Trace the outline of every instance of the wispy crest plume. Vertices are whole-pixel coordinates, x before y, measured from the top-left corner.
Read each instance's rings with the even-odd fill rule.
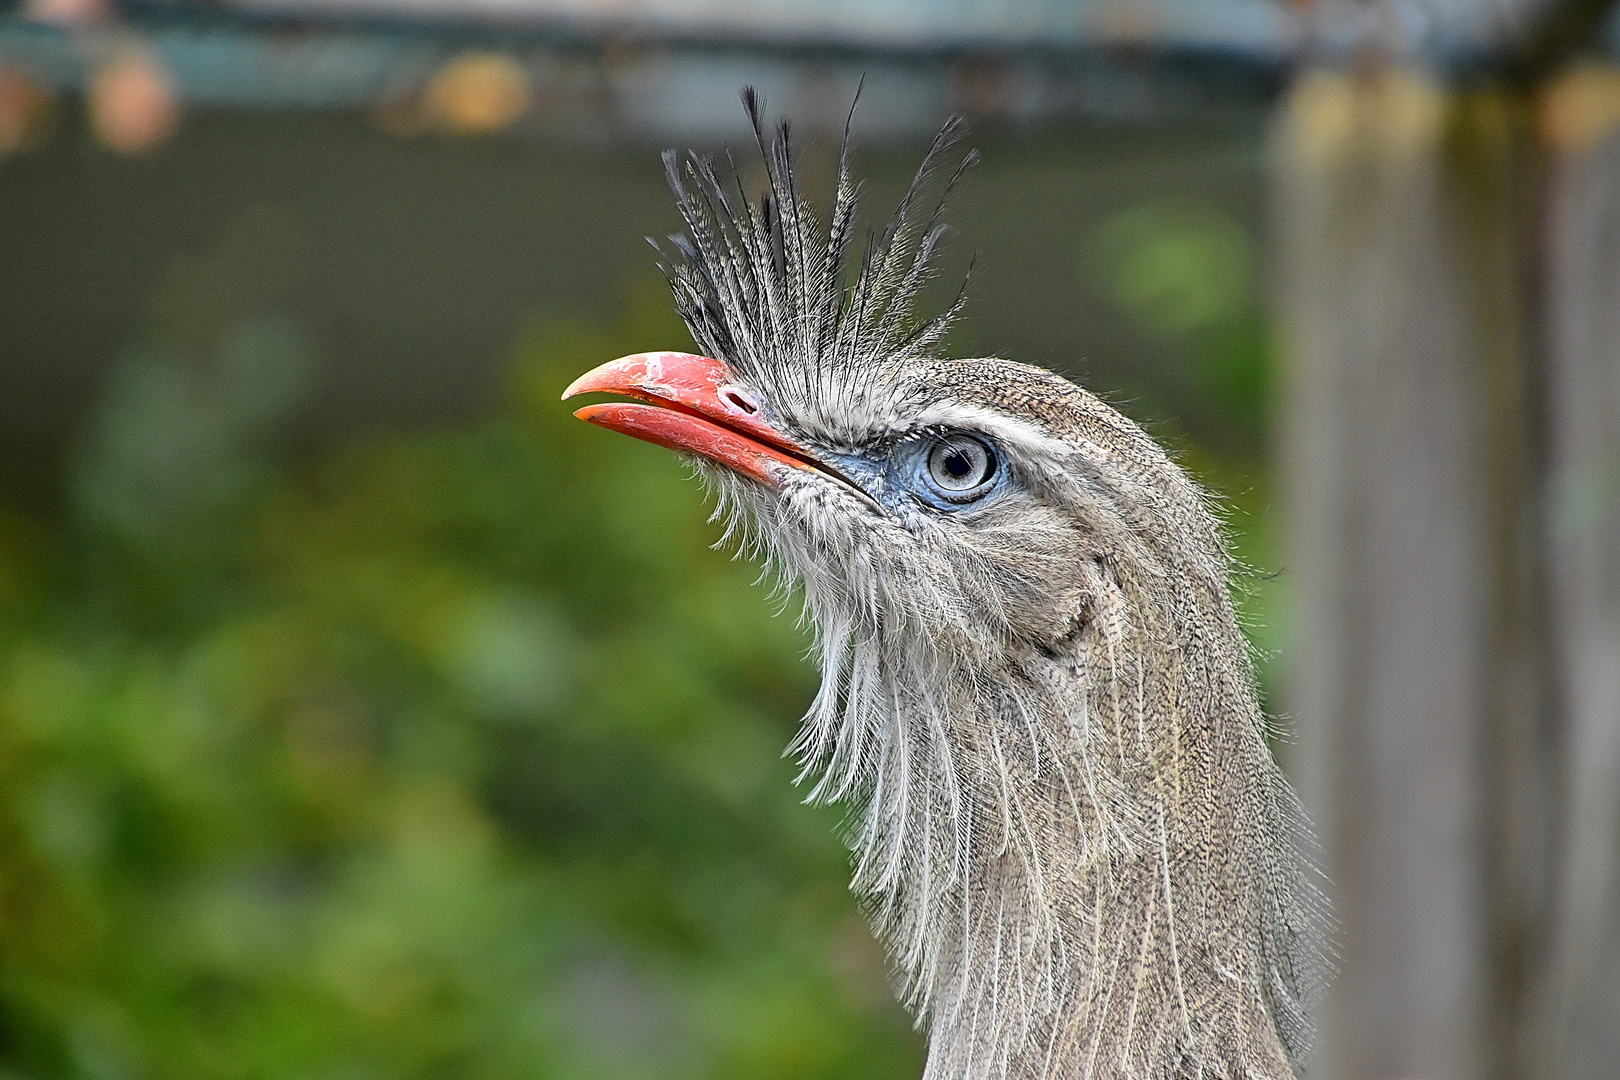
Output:
[[[825,227],[798,187],[790,127],[784,119],[768,137],[761,98],[751,86],[741,93],[767,179],[763,193],[751,199],[730,151],[724,176],[709,155],[665,151],[666,172],[688,232],[669,237],[674,253],[658,248],[680,312],[701,351],[728,364],[740,377],[762,384],[783,405],[813,417],[829,392],[858,390],[863,374],[928,356],[962,308],[962,293],[943,311],[922,319],[915,311],[947,230],[941,219],[945,200],[978,155],[965,154],[931,201],[927,196],[966,124],[953,116],[938,133],[897,209],[882,229],[872,229],[853,281],[846,280],[861,188],[849,174],[853,104],[843,132],[832,211]]]

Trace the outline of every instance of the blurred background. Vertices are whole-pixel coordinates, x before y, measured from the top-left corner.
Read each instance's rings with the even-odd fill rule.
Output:
[[[943,118],[965,112],[983,159],[956,197],[941,302],[973,264],[968,306],[950,349],[1042,363],[1077,379],[1144,424],[1217,494],[1248,572],[1237,584],[1285,760],[1317,818],[1339,909],[1341,963],[1312,1077],[1429,1080],[1620,1076],[1620,69],[1605,3],[1274,3],[1269,0],[894,0],[869,5],[595,0],[33,0],[0,4],[0,1078],[908,1078],[923,1052],[851,896],[837,810],[804,808],[781,753],[815,687],[805,636],[714,543],[699,490],[669,453],[578,424],[557,397],[573,375],[629,351],[689,346],[645,242],[677,228],[658,150],[748,144],[736,90],[750,82],[799,126],[806,184],[828,192],[845,113],[862,78],[856,158],[868,221],[886,216]]]

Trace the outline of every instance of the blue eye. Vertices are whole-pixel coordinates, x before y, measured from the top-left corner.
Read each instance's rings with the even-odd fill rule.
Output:
[[[938,438],[928,447],[922,471],[927,482],[934,492],[949,502],[958,504],[976,501],[991,489],[998,473],[998,459],[990,445],[969,435],[955,434]]]

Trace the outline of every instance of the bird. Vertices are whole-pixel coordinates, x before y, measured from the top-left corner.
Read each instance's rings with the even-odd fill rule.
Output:
[[[685,228],[657,248],[679,312],[699,350],[636,353],[585,372],[562,395],[614,394],[575,412],[581,420],[682,452],[712,491],[724,540],[801,598],[822,680],[791,745],[811,802],[848,804],[853,889],[889,954],[896,994],[927,1034],[924,1080],[1291,1080],[1310,1049],[1310,1010],[1328,976],[1328,907],[1303,809],[1271,754],[1251,656],[1231,595],[1237,566],[1209,495],[1138,425],[1068,378],[1012,359],[950,357],[944,343],[966,293],[927,317],[918,308],[947,233],[943,207],[976,154],[955,155],[965,124],[954,118],[939,132],[894,214],[857,244],[860,187],[852,177],[848,121],[825,220],[805,194],[788,121],[767,125],[758,94],[742,94],[759,160],[752,194],[735,158],[665,151],[665,171]]]

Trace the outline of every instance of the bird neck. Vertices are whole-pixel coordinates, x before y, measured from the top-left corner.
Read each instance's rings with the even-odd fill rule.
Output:
[[[855,890],[868,898],[876,930],[892,952],[905,1000],[929,1025],[926,1079],[1227,1076],[1291,1080],[1285,1037],[1302,1046],[1305,1031],[1296,992],[1311,925],[1294,883],[1304,878],[1288,834],[1295,804],[1270,759],[1241,637],[1223,591],[1200,613],[1130,610],[1127,589],[1099,589],[1095,609],[1071,638],[1017,655],[992,679],[925,651],[868,643],[831,656],[837,729],[828,769],[815,793],[823,798],[863,795],[868,809],[855,838]]]

